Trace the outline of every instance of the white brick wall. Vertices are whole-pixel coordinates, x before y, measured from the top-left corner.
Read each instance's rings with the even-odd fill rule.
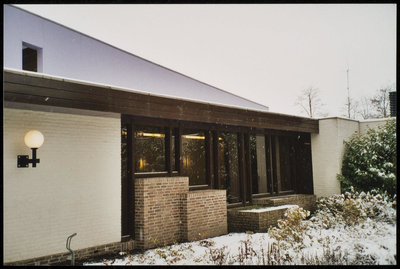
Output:
[[[78,233],[72,240],[71,249],[79,249],[119,241],[121,237],[121,206],[120,119],[34,111],[4,108],[4,186],[3,253],[4,263],[68,251],[65,246],[67,237],[74,233]],[[36,168],[17,168],[17,155],[31,155],[31,150],[24,144],[23,137],[30,129],[37,129],[44,134],[44,143],[37,153],[40,162]]]
[[[384,124],[387,119],[359,122],[359,121],[340,118],[327,118],[319,120],[319,134],[312,134],[312,152],[313,170],[314,192],[317,197],[326,196],[330,196],[334,194],[340,194],[340,183],[337,179],[337,174],[341,174],[341,168],[344,149],[344,141],[348,141],[352,134],[357,131],[361,135],[365,134],[367,127],[374,128],[382,124]]]
[[[334,194],[340,194],[340,183],[335,176],[340,172],[343,153],[343,141],[348,139],[355,131],[359,131],[358,122],[351,120],[346,120],[337,118],[319,119],[319,134],[312,134],[311,138],[312,140],[313,179],[314,183],[314,193],[317,197],[324,196],[330,196]]]
[[[387,120],[394,119],[392,118],[387,118],[383,119],[378,119],[368,120],[360,122],[360,134],[363,135],[365,134],[368,129],[369,128],[373,129],[377,129],[378,126],[385,124]]]

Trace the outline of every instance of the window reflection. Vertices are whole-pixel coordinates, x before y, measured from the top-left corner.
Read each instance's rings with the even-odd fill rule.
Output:
[[[267,178],[267,172],[266,151],[265,136],[261,134],[251,135],[250,138],[251,162],[252,190],[253,194],[260,194],[269,192]]]
[[[296,171],[295,141],[294,136],[287,135],[276,135],[250,134],[244,137],[251,146],[243,148],[246,157],[250,156],[250,167],[244,167],[244,171],[240,171],[239,166],[240,159],[238,133],[222,132],[218,133],[219,137],[213,137],[218,140],[218,150],[214,156],[212,138],[209,131],[194,129],[174,127],[134,125],[133,144],[134,170],[136,174],[157,173],[173,173],[189,177],[190,186],[208,185],[213,176],[213,172],[218,173],[218,180],[212,181],[219,185],[214,187],[227,190],[227,203],[243,203],[242,194],[247,191],[241,189],[242,180],[250,176],[252,190],[252,194],[267,194],[294,191]],[[121,138],[122,168],[122,178],[126,177],[128,152],[131,146],[128,147],[127,126],[123,125]],[[218,162],[213,162],[214,158],[218,158]],[[242,179],[240,173],[244,173]]]
[[[123,181],[127,179],[128,167],[128,125],[126,124],[122,124],[121,127],[121,177]]]
[[[134,150],[135,164],[135,172],[139,173],[146,172],[162,172],[166,171],[165,158],[165,131],[163,127],[142,126],[136,125],[134,128]]]
[[[177,164],[176,157],[177,159],[176,150],[175,144],[176,144],[177,135],[176,135],[178,131],[175,127],[172,132],[171,144],[172,156],[171,164],[172,166],[172,171],[177,171]]]
[[[190,130],[184,129],[181,136],[182,144],[182,176],[189,176],[189,185],[193,186],[196,185],[207,185],[206,172],[206,161],[205,138],[205,132],[200,130]]]
[[[227,189],[227,203],[236,203],[241,202],[240,191],[239,165],[238,158],[238,138],[236,133],[220,133],[219,144],[219,151],[218,155],[219,161],[219,175],[222,186],[221,184],[220,189]]]
[[[291,143],[291,140],[289,136],[281,136],[277,138],[277,150],[279,154],[277,158],[278,166],[278,191],[286,191],[293,190],[293,182],[292,177],[293,179],[292,171],[294,152],[295,151],[294,147],[294,143]]]

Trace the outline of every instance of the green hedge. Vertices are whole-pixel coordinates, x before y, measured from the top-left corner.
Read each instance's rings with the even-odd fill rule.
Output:
[[[392,195],[396,193],[397,166],[396,165],[397,150],[396,137],[396,120],[387,120],[386,124],[380,126],[376,129],[368,129],[366,135],[360,136],[356,133],[349,140],[345,142],[345,150],[342,165],[342,173],[337,175],[337,179],[341,181],[341,189],[342,193],[349,192],[353,186],[354,190],[360,192],[362,191],[367,192],[372,190],[376,190],[382,193],[386,192]]]

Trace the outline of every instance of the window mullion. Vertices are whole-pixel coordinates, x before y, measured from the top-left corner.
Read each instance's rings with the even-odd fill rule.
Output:
[[[169,176],[172,176],[172,172],[173,168],[172,163],[172,137],[171,128],[169,127],[165,127],[165,148],[165,152],[166,156],[165,157],[166,167],[166,171],[167,171]]]
[[[181,139],[182,130],[180,126],[178,129],[177,127],[176,138],[176,145],[175,143],[176,149],[176,168],[178,172],[178,173],[181,177],[183,172],[182,169],[183,165],[182,150],[182,137]]]
[[[212,136],[211,131],[207,131],[205,132],[206,146],[206,178],[209,188],[213,188],[212,166]]]
[[[220,189],[221,185],[219,171],[220,164],[219,161],[219,132],[218,130],[213,132],[214,137],[213,142],[213,151],[214,171],[214,186],[212,186],[216,189]]]

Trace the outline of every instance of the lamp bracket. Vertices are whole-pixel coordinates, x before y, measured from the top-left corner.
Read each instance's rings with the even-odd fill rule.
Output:
[[[25,168],[29,167],[30,162],[32,165],[32,167],[36,167],[36,164],[40,163],[40,159],[37,159],[37,148],[32,148],[32,160],[31,158],[30,160],[28,155],[18,155],[17,158],[17,167],[20,168]]]
[[[17,162],[17,164],[18,168],[25,168],[29,167],[29,155],[18,155]]]

